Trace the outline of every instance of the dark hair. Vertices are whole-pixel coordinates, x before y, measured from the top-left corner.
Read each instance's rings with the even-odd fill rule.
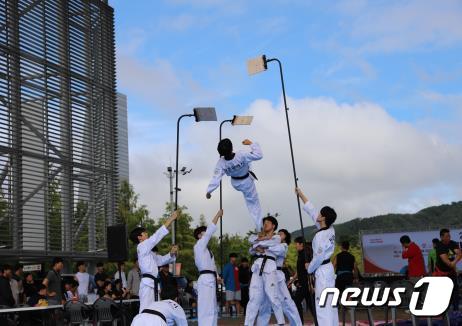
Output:
[[[276,230],[278,227],[278,222],[276,218],[272,216],[266,216],[267,217],[263,218],[263,221],[262,221],[264,224],[266,220],[267,222],[267,220],[271,222],[274,226],[273,230]]]
[[[242,257],[241,259],[241,263],[247,262],[248,264],[248,259],[246,257]]]
[[[122,284],[122,280],[120,279],[115,279],[114,283],[114,287],[115,286],[120,283],[121,284]]]
[[[220,156],[228,157],[232,154],[233,150],[233,145],[230,139],[226,138],[224,139],[222,139],[218,144],[217,149]]]
[[[103,288],[105,288],[109,285],[112,285],[112,282],[107,280],[105,281],[104,282]]]
[[[131,241],[135,244],[139,244],[139,240],[138,237],[142,235],[143,232],[146,232],[146,229],[143,227],[137,227],[131,231],[129,237]]]
[[[8,270],[11,270],[12,272],[13,269],[11,265],[7,264],[5,264],[2,269],[3,271],[4,272]]]
[[[79,282],[77,280],[73,279],[72,280],[70,283],[71,286],[73,287],[77,287],[79,286]]]
[[[450,230],[446,228],[442,228],[440,231],[440,237],[441,237],[445,234],[450,232]]]
[[[78,261],[76,264],[77,270],[80,266],[85,265],[86,265],[84,261]]]
[[[440,240],[436,238],[435,237],[432,241],[432,243],[436,245],[439,244]]]
[[[229,258],[236,258],[239,256],[235,253],[230,253],[229,256]]]
[[[291,241],[291,236],[289,232],[285,229],[280,229],[279,232],[283,232],[285,235],[285,240],[284,240],[287,245],[290,245]]]
[[[150,250],[155,253],[159,252],[159,250],[157,246],[155,246]]]
[[[207,228],[206,226],[200,226],[195,229],[193,235],[194,233],[194,237],[197,241],[199,238],[199,234],[200,234],[208,229]]]
[[[306,245],[304,244],[306,243],[304,238],[301,236],[297,237],[294,239],[295,244],[296,243],[302,244]]]
[[[23,265],[19,263],[17,265],[16,263],[14,270],[15,272],[19,270],[19,269],[23,269]]]
[[[126,265],[125,264],[125,262],[124,261],[121,261],[117,262],[117,265],[118,267]]]
[[[96,267],[104,267],[104,266],[103,262],[98,262],[96,265]]]
[[[349,250],[350,245],[349,241],[344,241],[341,243],[341,247],[346,250]]]
[[[403,235],[402,237],[401,235],[400,242],[402,244],[409,244],[411,241],[410,237],[407,235]]]
[[[336,221],[337,215],[334,209],[328,206],[324,206],[321,210],[320,212],[321,216],[325,217],[325,222],[328,228],[329,227]]]
[[[133,259],[133,261],[135,264],[138,260],[138,256],[136,254]]]
[[[41,283],[38,287],[38,291],[44,290],[45,289],[46,291],[47,287],[43,284]]]
[[[52,266],[54,266],[59,263],[63,263],[64,262],[62,258],[60,257],[55,257],[54,259],[53,257]]]

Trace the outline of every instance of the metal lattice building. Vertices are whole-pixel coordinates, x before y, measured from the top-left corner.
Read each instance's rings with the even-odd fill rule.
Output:
[[[13,257],[17,260],[53,256],[89,258],[103,256],[106,246],[106,226],[116,223],[117,173],[117,133],[114,32],[113,9],[104,0],[0,0],[0,257],[5,260]]]

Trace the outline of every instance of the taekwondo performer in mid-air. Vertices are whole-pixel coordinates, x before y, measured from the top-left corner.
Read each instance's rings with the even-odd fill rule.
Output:
[[[185,313],[181,306],[176,302],[172,300],[161,300],[163,301],[153,302],[150,304],[133,319],[131,326],[171,326],[175,325],[180,326],[186,326],[188,325]]]
[[[259,310],[267,299],[270,303],[277,321],[278,325],[284,325],[285,323],[278,286],[277,274],[276,257],[283,255],[284,250],[282,246],[278,246],[281,242],[280,236],[273,233],[277,228],[278,224],[277,220],[272,216],[268,216],[263,219],[263,231],[257,235],[252,235],[249,239],[251,246],[249,253],[255,257],[255,261],[251,267],[252,275],[249,290],[249,301],[247,305],[244,325],[253,326]]]
[[[283,264],[288,252],[288,247],[291,242],[291,237],[289,232],[285,229],[280,229],[278,232],[282,243],[275,245],[282,248],[277,248],[269,247],[269,250],[281,253],[276,257],[277,273],[277,277],[279,294],[284,314],[288,319],[291,326],[299,326],[303,325],[297,308],[289,292],[284,273],[282,269]],[[271,306],[270,302],[267,298],[264,303],[260,308],[257,321],[257,326],[268,326],[271,316]]]
[[[233,143],[227,138],[220,141],[217,148],[220,158],[217,164],[211,181],[207,189],[206,198],[211,199],[211,193],[218,187],[223,176],[225,174],[231,177],[231,184],[238,191],[242,192],[248,209],[251,216],[255,223],[258,233],[262,227],[262,212],[256,188],[254,183],[255,175],[250,169],[250,162],[262,159],[263,155],[259,144],[246,139],[241,143],[245,145],[250,145],[251,152],[243,151],[233,152]]]
[[[140,312],[141,312],[152,303],[159,300],[158,277],[158,266],[156,256],[152,253],[152,249],[169,233],[168,228],[172,222],[176,220],[178,216],[178,211],[174,211],[164,224],[153,235],[149,237],[144,227],[138,227],[132,230],[130,234],[130,238],[133,243],[137,245],[137,254],[140,271],[142,275],[139,292],[140,304]]]
[[[337,216],[335,210],[328,206],[324,206],[319,212],[304,194],[300,188],[295,188],[296,193],[302,200],[304,204],[303,209],[310,215],[318,230],[315,235],[312,242],[313,258],[310,263],[307,263],[307,270],[309,274],[315,273],[315,290],[316,312],[318,324],[324,326],[337,326],[339,322],[338,315],[338,310],[332,306],[332,296],[328,296],[325,306],[321,307],[319,303],[321,295],[325,288],[335,288],[335,274],[333,266],[330,260],[335,248],[335,231],[332,225],[335,221]]]
[[[217,275],[214,257],[208,246],[209,241],[217,228],[216,224],[223,215],[223,210],[219,210],[213,219],[211,224],[206,227],[202,225],[194,230],[194,236],[197,241],[194,247],[194,257],[196,266],[198,269],[200,274],[197,282],[198,302],[198,326],[216,326],[218,316],[216,290],[217,290]]]

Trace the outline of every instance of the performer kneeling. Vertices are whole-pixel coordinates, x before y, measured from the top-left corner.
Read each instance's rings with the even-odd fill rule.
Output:
[[[223,210],[219,210],[208,227],[202,226],[199,227],[194,230],[194,236],[197,240],[197,242],[194,246],[194,255],[196,267],[198,268],[200,276],[197,282],[198,300],[198,326],[217,326],[217,317],[218,317],[216,292],[217,286],[217,278],[216,267],[213,255],[207,244],[218,227],[216,225],[219,219],[223,214]]]
[[[291,234],[285,229],[280,229],[278,232],[281,240],[281,244],[275,245],[281,247],[277,248],[270,247],[269,250],[280,253],[276,258],[278,288],[284,314],[288,319],[291,326],[299,326],[303,325],[296,306],[288,290],[284,273],[282,269],[283,264],[288,252],[288,247],[291,241]],[[257,326],[264,326],[269,325],[271,314],[271,306],[270,302],[267,298],[265,302],[260,309],[257,321]]]
[[[337,308],[332,307],[332,296],[329,296],[324,307],[320,307],[319,302],[322,293],[325,288],[335,288],[335,274],[333,266],[330,259],[334,252],[335,246],[335,231],[332,225],[335,221],[337,216],[335,210],[328,206],[323,207],[318,213],[313,205],[303,193],[300,188],[296,188],[296,193],[302,200],[304,204],[303,208],[310,216],[318,229],[312,241],[313,255],[313,259],[307,266],[308,274],[315,273],[315,289],[316,311],[318,324],[323,326],[338,325],[338,313]]]
[[[252,246],[249,251],[256,259],[252,267],[252,276],[249,291],[250,300],[247,306],[245,320],[245,325],[254,325],[254,323],[260,308],[266,300],[269,300],[276,318],[278,325],[284,325],[285,322],[282,310],[281,301],[278,288],[276,258],[278,256],[283,255],[283,247],[278,245],[281,241],[280,237],[273,232],[277,229],[278,224],[277,220],[271,216],[263,218],[263,232],[258,235],[252,235],[249,239]]]
[[[155,301],[159,301],[158,284],[158,266],[156,257],[151,251],[168,233],[168,228],[174,220],[176,220],[178,216],[178,212],[174,211],[164,224],[150,238],[144,227],[138,227],[131,231],[130,236],[131,241],[137,245],[137,254],[140,271],[142,275],[139,292],[140,304],[140,312],[144,310],[149,305]]]
[[[256,225],[258,233],[262,226],[262,213],[259,199],[254,182],[255,174],[250,169],[250,162],[262,159],[263,155],[260,147],[257,143],[253,143],[247,139],[242,142],[245,145],[250,145],[251,152],[238,151],[237,153],[233,153],[233,143],[228,139],[224,139],[219,142],[217,149],[221,157],[218,162],[215,169],[214,175],[207,189],[206,199],[211,199],[211,194],[219,185],[224,174],[231,176],[231,184],[238,191],[242,192],[249,212]]]
[[[188,325],[185,313],[181,306],[176,302],[172,300],[161,300],[163,301],[154,302],[150,304],[133,319],[131,326],[144,326],[148,325],[153,326],[165,326],[169,325],[186,326]]]

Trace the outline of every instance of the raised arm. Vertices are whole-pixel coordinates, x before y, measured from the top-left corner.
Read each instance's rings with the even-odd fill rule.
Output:
[[[263,158],[263,154],[260,146],[258,143],[254,143],[251,141],[247,139],[242,142],[245,145],[250,145],[250,147],[251,151],[249,152],[244,153],[245,160],[248,162],[259,160]]]
[[[173,221],[177,219],[179,214],[178,211],[174,211],[171,215],[166,221],[163,226],[158,229],[153,235],[138,245],[137,250],[139,255],[144,255],[149,254],[154,246],[156,246],[169,232],[167,228],[170,226]]]
[[[303,192],[300,188],[296,188],[295,191],[296,193],[300,198],[304,204],[303,208],[304,210],[311,218],[316,227],[319,229],[320,227],[319,223],[317,221],[318,212],[314,206],[309,200],[308,198]]]
[[[224,171],[221,165],[221,160],[219,160],[216,165],[215,169],[214,174],[207,188],[207,198],[210,198],[210,195],[215,189],[219,187],[220,183],[221,180],[224,174]]]
[[[208,225],[205,234],[197,241],[197,245],[203,248],[206,248],[214,232],[216,231],[217,227],[216,225],[219,219],[220,218],[221,218],[223,214],[223,210],[219,210],[216,214],[212,221],[212,223]]]

